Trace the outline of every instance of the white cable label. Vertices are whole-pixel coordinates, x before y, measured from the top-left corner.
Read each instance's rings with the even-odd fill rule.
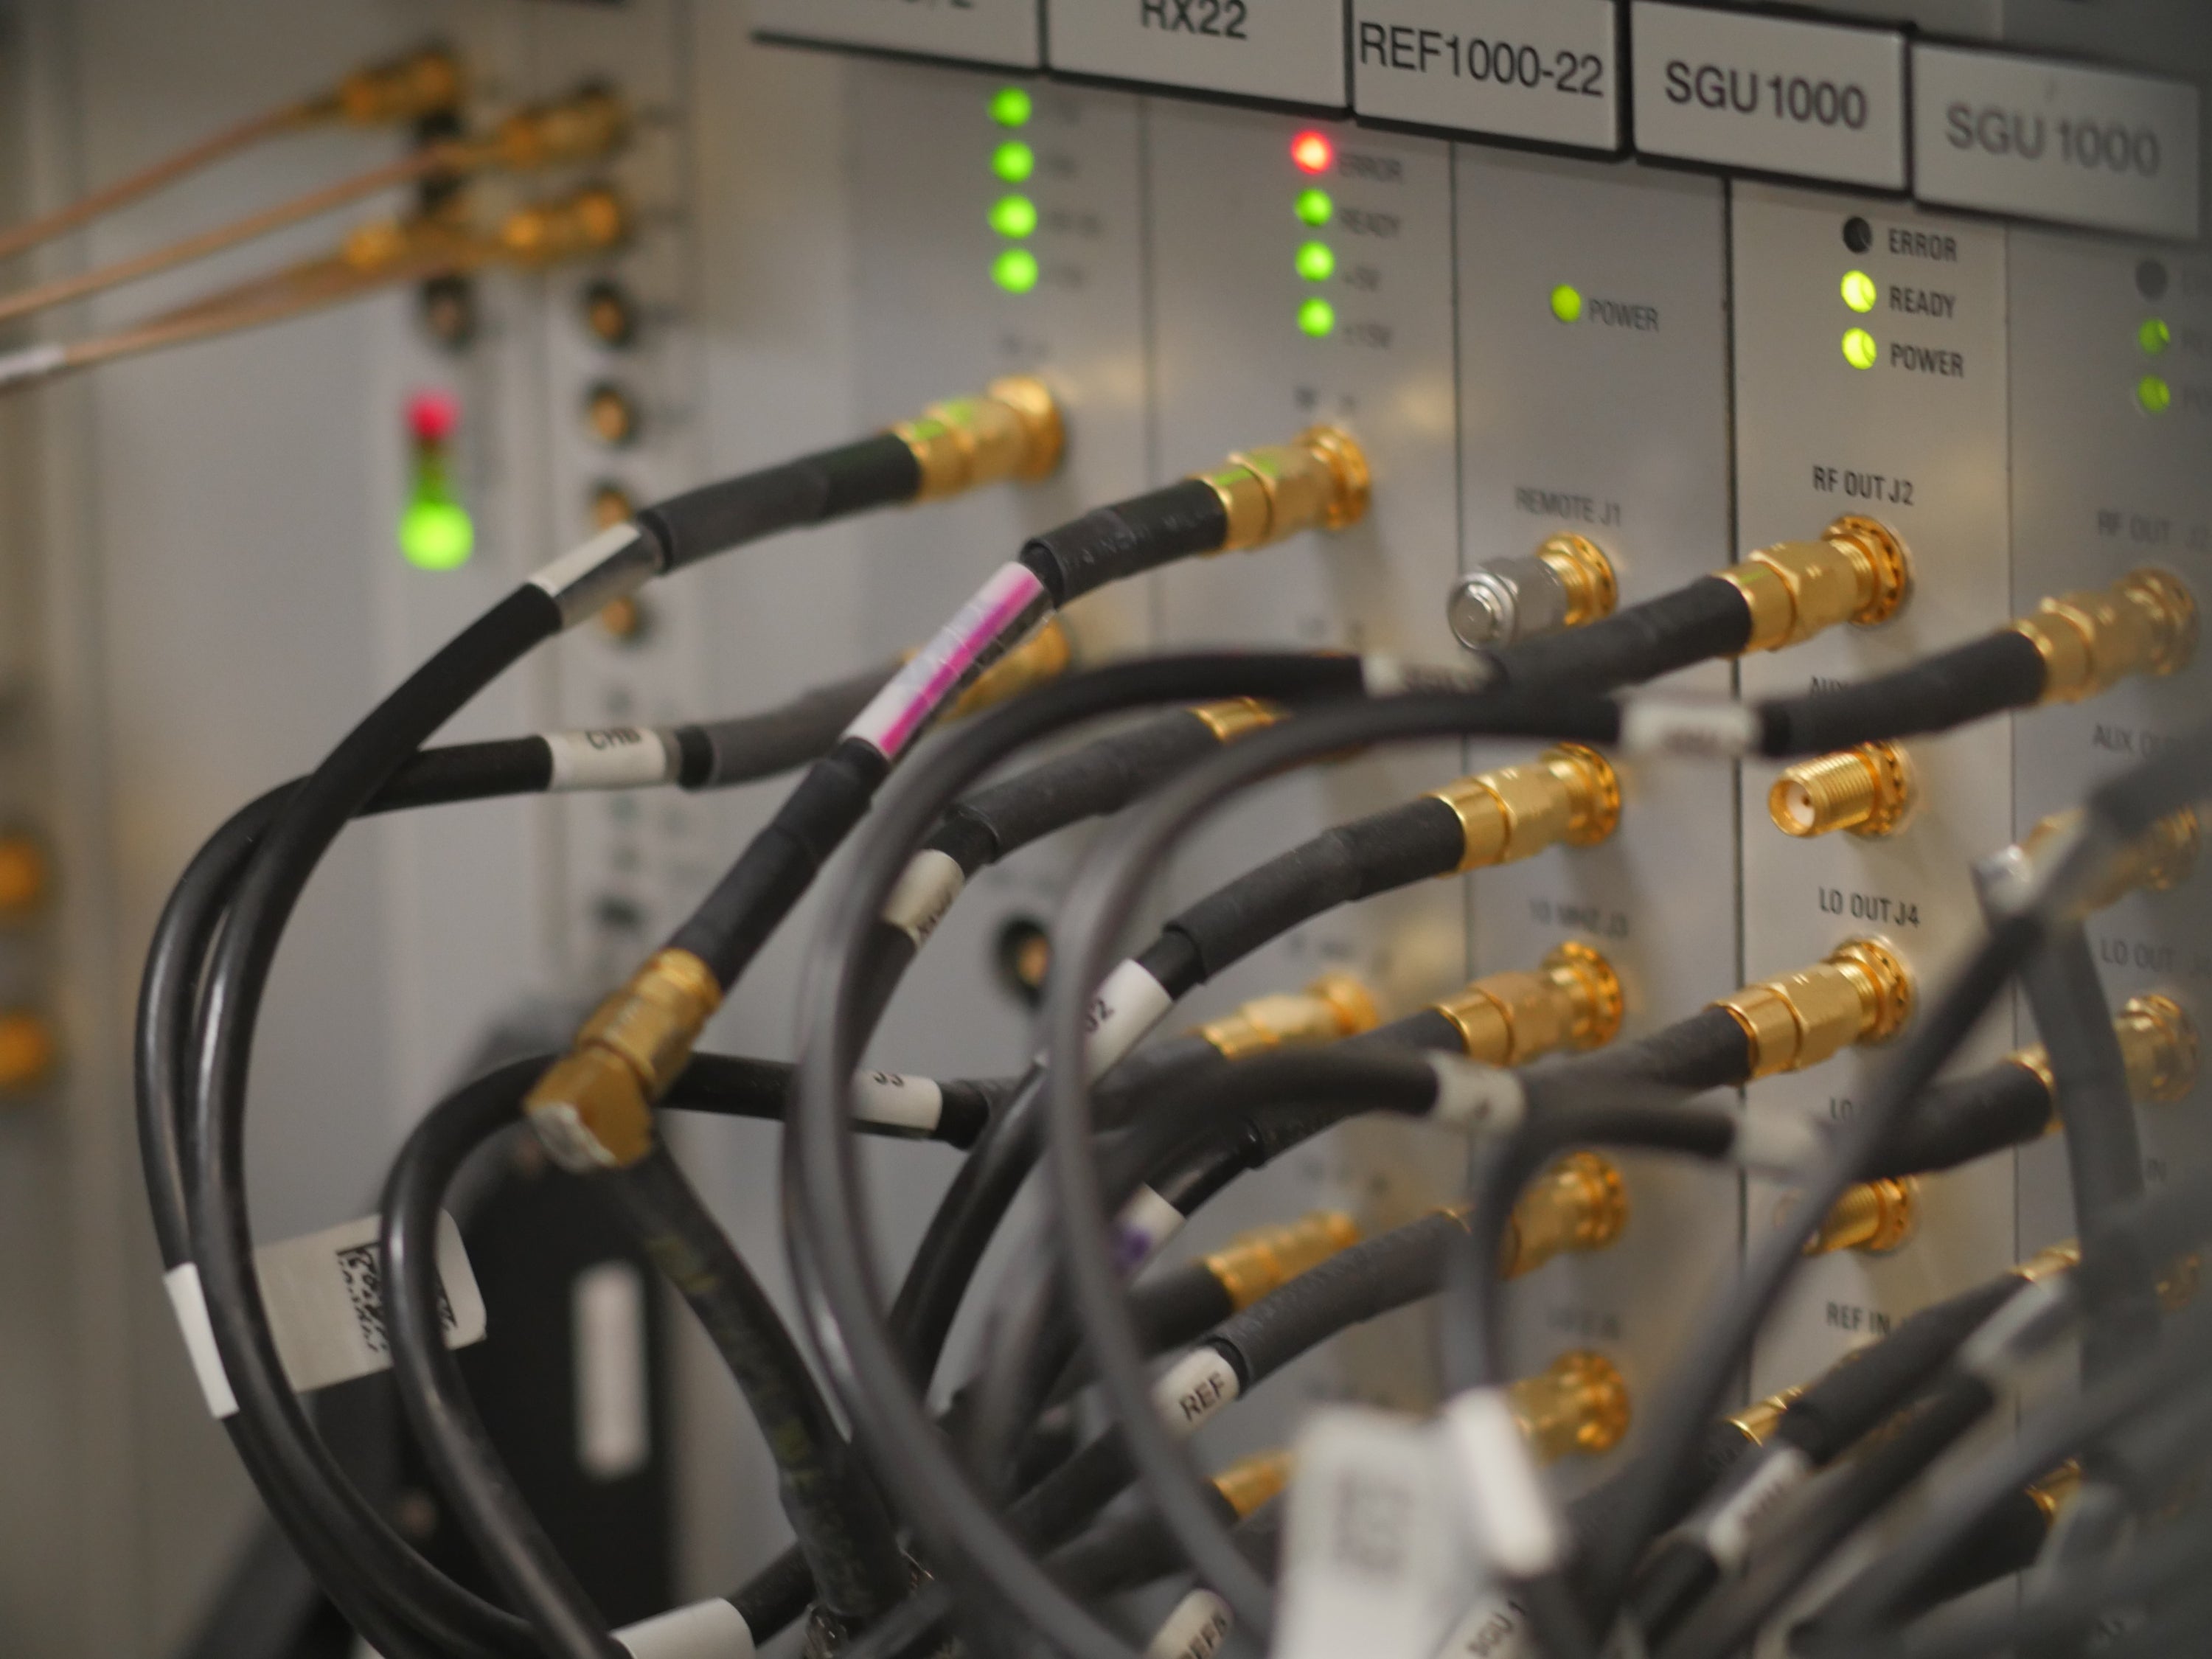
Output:
[[[1481,1596],[1455,1628],[1441,1650],[1437,1659],[1529,1659],[1534,1652],[1528,1610],[1521,1601],[1503,1593],[1492,1592]]]
[[[605,605],[642,586],[655,574],[660,553],[634,524],[625,523],[608,529],[541,568],[528,582],[550,595],[560,606],[565,626],[571,626],[597,613]]]
[[[1510,1070],[1481,1065],[1445,1054],[1425,1056],[1437,1077],[1437,1097],[1430,1115],[1437,1123],[1473,1135],[1487,1136],[1512,1133],[1528,1115],[1525,1088],[1517,1074]]]
[[[675,781],[680,771],[680,749],[669,737],[650,729],[623,726],[548,733],[543,738],[551,754],[550,793],[631,788]]]
[[[1797,1176],[1819,1160],[1829,1148],[1830,1141],[1819,1125],[1795,1111],[1754,1109],[1737,1127],[1735,1151],[1737,1162],[1757,1172],[1787,1178]]]
[[[753,1636],[741,1613],[727,1601],[718,1599],[689,1606],[628,1626],[613,1633],[615,1640],[635,1659],[754,1659],[757,1651]]]
[[[1146,1659],[1210,1659],[1220,1651],[1234,1626],[1233,1613],[1224,1601],[1212,1591],[1201,1589],[1189,1592],[1161,1625],[1146,1649]]]
[[[647,1286],[636,1266],[619,1260],[600,1263],[580,1273],[571,1285],[578,1466],[595,1480],[612,1481],[645,1468],[651,1455],[650,1395],[647,1346]]]
[[[23,348],[11,352],[0,353],[0,386],[10,386],[41,379],[66,367],[68,354],[64,345],[47,343]]]
[[[312,1235],[260,1247],[253,1257],[271,1331],[286,1378],[295,1392],[308,1392],[389,1369],[391,1358],[384,1318],[383,1266],[378,1243],[380,1218],[373,1216]],[[216,1349],[198,1269],[188,1262],[165,1275],[165,1285],[211,1415],[222,1419],[239,1409]],[[438,1240],[441,1322],[448,1347],[459,1348],[483,1340],[487,1315],[457,1227],[449,1216],[441,1216]]]
[[[1802,1487],[1815,1471],[1811,1460],[1796,1447],[1784,1447],[1764,1457],[1745,1482],[1717,1507],[1700,1528],[1699,1540],[1724,1573],[1738,1572],[1749,1557],[1755,1532],[1789,1495]]]
[[[1694,759],[1733,759],[1751,753],[1756,747],[1760,728],[1754,710],[1732,701],[1649,696],[1629,700],[1622,711],[1621,748],[1632,754],[1654,754]]]
[[[2075,1297],[2071,1280],[2062,1278],[2039,1280],[2016,1293],[1978,1328],[1956,1354],[1956,1368],[2000,1391],[2021,1359],[2039,1349],[2054,1333],[2054,1327],[2071,1316]]]
[[[857,1074],[854,1085],[854,1116],[857,1121],[925,1135],[934,1133],[943,1119],[943,1088],[933,1079],[881,1072]]]
[[[1154,1402],[1170,1427],[1186,1438],[1239,1396],[1241,1387],[1236,1369],[1218,1350],[1208,1345],[1187,1354],[1158,1378],[1153,1386]]]
[[[1109,974],[1093,997],[1085,1014],[1087,1073],[1093,1082],[1126,1056],[1173,1008],[1174,998],[1137,960],[1128,958]]]
[[[1049,592],[1026,566],[1014,562],[1000,567],[938,634],[888,682],[847,728],[844,736],[866,742],[888,759],[896,759],[932,720],[972,679],[1052,612]]]
[[[963,890],[968,877],[957,860],[940,850],[927,849],[912,857],[884,904],[880,919],[907,934],[918,949],[925,944]]]
[[[1490,1389],[1464,1392],[1447,1407],[1443,1419],[1450,1451],[1456,1461],[1456,1485],[1471,1524],[1470,1534],[1482,1558],[1509,1577],[1524,1582],[1555,1569],[1565,1558],[1568,1540],[1547,1498],[1537,1466],[1503,1390]]]
[[[1298,1476],[1288,1500],[1277,1639],[1270,1659],[1432,1659],[1465,1603],[1471,1587],[1464,1511],[1453,1490],[1460,1474],[1441,1445],[1437,1426],[1362,1407],[1331,1407],[1314,1413],[1296,1447]]]
[[[1133,1276],[1181,1230],[1188,1218],[1149,1185],[1143,1185],[1124,1205],[1111,1225],[1112,1240],[1116,1263],[1125,1276]]]

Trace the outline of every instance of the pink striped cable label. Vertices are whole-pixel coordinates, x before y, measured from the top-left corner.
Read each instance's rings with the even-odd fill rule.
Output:
[[[974,675],[987,666],[1053,608],[1049,594],[1037,577],[1024,565],[1015,562],[1001,567],[963,607],[954,618],[893,678],[852,723],[844,735],[867,742],[888,759],[896,759],[943,706],[953,699]]]

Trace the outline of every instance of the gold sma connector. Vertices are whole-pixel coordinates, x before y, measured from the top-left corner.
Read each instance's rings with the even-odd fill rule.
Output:
[[[1550,952],[1538,973],[1509,972],[1476,980],[1457,995],[1435,1006],[1459,1033],[1467,1058],[1501,1067],[1522,1065],[1560,1048],[1594,1049],[1610,1042],[1619,1034],[1625,1003],[1620,978],[1605,956],[1589,946],[1569,940]]]
[[[1803,1251],[1808,1256],[1850,1252],[1872,1255],[1892,1253],[1910,1241],[1917,1229],[1920,1192],[1919,1182],[1910,1178],[1882,1178],[1853,1187],[1838,1201]]]
[[[1311,428],[1290,444],[1237,453],[1220,468],[1196,476],[1214,491],[1228,519],[1228,532],[1218,552],[1250,550],[1270,545],[1310,528],[1340,530],[1358,523],[1366,514],[1371,497],[1371,473],[1363,449],[1349,434],[1331,426]]]
[[[1319,1212],[1291,1224],[1262,1229],[1242,1236],[1224,1249],[1203,1259],[1205,1267],[1226,1293],[1233,1310],[1241,1311],[1304,1273],[1360,1243],[1362,1231],[1349,1215],[1336,1212]]]
[[[1462,825],[1464,852],[1458,872],[1523,860],[1561,842],[1578,848],[1596,845],[1609,838],[1620,822],[1621,794],[1618,775],[1601,755],[1580,744],[1560,744],[1547,750],[1534,762],[1467,777],[1431,793],[1455,810]]]
[[[1499,1262],[1499,1278],[1508,1280],[1525,1275],[1561,1255],[1595,1253],[1611,1248],[1622,1237],[1630,1214],[1626,1186],[1617,1168],[1601,1154],[1583,1150],[1558,1161],[1524,1191],[1510,1218]]]
[[[624,987],[606,999],[584,1024],[570,1052],[545,1073],[524,1101],[526,1114],[544,1146],[563,1167],[580,1172],[630,1166],[649,1154],[653,1144],[652,1108],[688,1063],[699,1035],[722,1000],[720,986],[704,961],[687,951],[666,948],[653,956]]]
[[[1755,1079],[1808,1068],[1857,1043],[1879,1043],[1896,1035],[1910,1019],[1916,1002],[1915,981],[1904,962],[1881,940],[1863,939],[1847,941],[1820,965],[1747,988],[1715,1005],[1726,1009],[1742,1028],[1751,1048],[1751,1077]]]
[[[1508,1404],[1533,1454],[1543,1463],[1553,1463],[1571,1455],[1599,1455],[1613,1449],[1626,1436],[1632,1417],[1627,1383],[1617,1367],[1602,1354],[1584,1351],[1565,1354],[1544,1372],[1512,1384],[1508,1391]]]
[[[2177,1001],[2154,992],[2130,999],[2114,1020],[2132,1098],[2140,1103],[2171,1104],[2183,1100],[2195,1086],[2199,1067],[2199,1042],[2194,1023]]]
[[[624,99],[611,88],[595,85],[584,88],[565,98],[520,110],[501,120],[485,146],[500,165],[515,172],[592,162],[611,155],[629,140],[631,126],[629,110]]]
[[[2186,808],[2156,821],[2148,833],[2112,860],[2082,902],[2087,910],[2105,909],[2135,891],[2169,891],[2187,881],[2194,872],[2201,844],[2201,822],[2195,809]],[[2077,831],[2083,813],[2076,809],[2041,819],[2021,841],[2019,849],[2031,866],[2039,866],[2054,848],[2070,839]]]
[[[1792,1406],[1807,1392],[1807,1385],[1797,1384],[1769,1396],[1726,1419],[1752,1445],[1763,1446],[1769,1441]]]
[[[1751,614],[1752,624],[1744,653],[1777,650],[1798,644],[1842,623],[1875,626],[1895,617],[1905,603],[1911,588],[1911,558],[1905,545],[1890,529],[1873,520],[1846,515],[1828,526],[1820,541],[1781,544],[1752,553],[1743,562],[1716,574],[1738,588]]]
[[[2044,703],[2079,702],[2098,695],[2133,675],[2163,677],[2178,672],[2192,659],[2198,635],[2197,611],[2191,592],[2179,578],[2161,569],[2145,568],[2131,572],[2108,588],[2044,599],[2033,615],[2015,620],[2009,627],[2034,643],[2045,665]]]
[[[1322,1046],[1375,1029],[1381,1022],[1380,1009],[1367,988],[1351,975],[1333,972],[1316,980],[1303,992],[1266,996],[1247,1002],[1229,1016],[1199,1028],[1196,1033],[1226,1059],[1236,1060],[1280,1048]]]
[[[1256,698],[1237,698],[1197,706],[1189,712],[1209,729],[1217,742],[1225,744],[1281,721],[1281,710]]]
[[[913,499],[916,502],[939,501],[999,482],[1041,480],[1056,470],[1066,447],[1065,422],[1059,401],[1045,382],[1032,376],[1012,376],[995,380],[981,394],[931,404],[920,416],[890,428],[912,453],[921,472],[921,486]]]
[[[508,215],[496,233],[499,249],[507,258],[525,268],[537,269],[609,252],[626,243],[633,226],[625,198],[607,185],[591,185],[555,200],[528,205]]]
[[[1769,793],[1768,808],[1773,824],[1792,837],[1810,838],[1842,831],[1869,839],[1893,836],[1910,821],[1917,791],[1913,767],[1905,751],[1894,743],[1879,741],[1790,766],[1777,779]]]
[[[442,47],[429,47],[391,61],[366,67],[345,76],[328,99],[329,112],[356,126],[409,125],[458,111],[468,94],[465,68],[455,54]]]
[[[1212,1478],[1212,1486],[1240,1520],[1254,1514],[1287,1490],[1295,1465],[1291,1453],[1277,1449],[1243,1459]]]

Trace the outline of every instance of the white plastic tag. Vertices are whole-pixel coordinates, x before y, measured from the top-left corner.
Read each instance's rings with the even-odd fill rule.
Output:
[[[1455,1471],[1434,1425],[1362,1407],[1333,1407],[1315,1413],[1297,1446],[1297,1478],[1289,1498],[1275,1659],[1432,1659],[1465,1602],[1470,1564],[1462,1505],[1454,1496]]]
[[[623,726],[544,734],[552,763],[550,792],[559,793],[647,787],[674,781],[679,758],[673,746],[656,731]]]
[[[2201,91],[2186,82],[2012,54],[1922,43],[1914,49],[1916,193],[1926,202],[2113,230],[2186,240],[2197,236],[2200,219]]]
[[[906,933],[917,948],[925,944],[963,890],[968,878],[957,860],[937,849],[926,849],[911,859],[883,908],[882,921]]]
[[[1748,1559],[1758,1528],[1784,1498],[1804,1485],[1814,1472],[1814,1465],[1802,1450],[1788,1446],[1763,1459],[1750,1478],[1713,1512],[1702,1527],[1702,1540],[1723,1572],[1736,1573]]]
[[[1158,1630],[1146,1650],[1146,1659],[1212,1659],[1221,1649],[1233,1626],[1233,1613],[1224,1601],[1212,1591],[1200,1589],[1188,1593]]]
[[[765,36],[872,48],[1013,67],[1036,68],[1041,60],[1037,0],[950,0],[921,3],[907,0],[752,0],[752,27]]]
[[[1310,105],[1341,107],[1346,101],[1344,40],[1346,0],[1048,0],[1049,56],[1054,68],[1084,74]]]
[[[383,1314],[383,1266],[378,1245],[379,1218],[369,1217],[318,1233],[262,1247],[254,1257],[275,1344],[287,1378],[295,1391],[305,1393],[389,1369],[391,1359]],[[237,1403],[216,1351],[198,1270],[189,1262],[166,1274],[165,1285],[210,1413],[220,1419],[236,1413]],[[449,1216],[441,1216],[438,1239],[442,1319],[447,1346],[458,1349],[483,1340],[487,1315],[457,1227]]]
[[[858,1121],[924,1135],[933,1133],[943,1119],[943,1088],[931,1079],[879,1072],[859,1073],[854,1083],[854,1115]]]
[[[1153,1385],[1153,1399],[1165,1422],[1186,1438],[1238,1397],[1241,1386],[1236,1370],[1218,1350],[1209,1346],[1193,1351],[1162,1374]]]
[[[1898,191],[1907,185],[1906,52],[1902,33],[1636,0],[1632,11],[1635,146],[1644,153],[1716,165]]]
[[[1085,1015],[1088,1073],[1093,1081],[1125,1057],[1171,1010],[1174,1001],[1165,988],[1134,959],[1126,960],[1110,973],[1095,994]]]
[[[1354,103],[1360,114],[1538,143],[1615,152],[1621,145],[1622,96],[1619,9],[1613,0],[1354,0],[1353,46]]]
[[[1125,1275],[1134,1275],[1185,1225],[1186,1217],[1150,1185],[1144,1185],[1127,1201],[1114,1219],[1111,1231],[1116,1264]]]
[[[690,1605],[614,1632],[614,1639],[636,1659],[754,1659],[757,1646],[745,1620],[730,1602],[719,1599]]]

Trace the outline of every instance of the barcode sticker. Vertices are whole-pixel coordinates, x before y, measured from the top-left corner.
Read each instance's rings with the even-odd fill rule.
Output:
[[[384,1316],[383,1266],[378,1242],[379,1218],[371,1216],[309,1236],[260,1247],[254,1258],[274,1341],[288,1381],[296,1392],[308,1392],[386,1370],[392,1362]],[[238,1406],[217,1352],[198,1270],[190,1262],[169,1272],[165,1285],[210,1413],[219,1419],[235,1414]],[[458,1349],[483,1340],[488,1328],[485,1308],[457,1227],[449,1216],[441,1216],[438,1244],[441,1322],[447,1346]]]
[[[1316,1413],[1298,1442],[1298,1475],[1289,1500],[1281,1608],[1273,1659],[1432,1659],[1465,1607],[1475,1565],[1464,1533],[1463,1507],[1453,1492],[1454,1466],[1434,1425],[1362,1407],[1335,1407]]]

